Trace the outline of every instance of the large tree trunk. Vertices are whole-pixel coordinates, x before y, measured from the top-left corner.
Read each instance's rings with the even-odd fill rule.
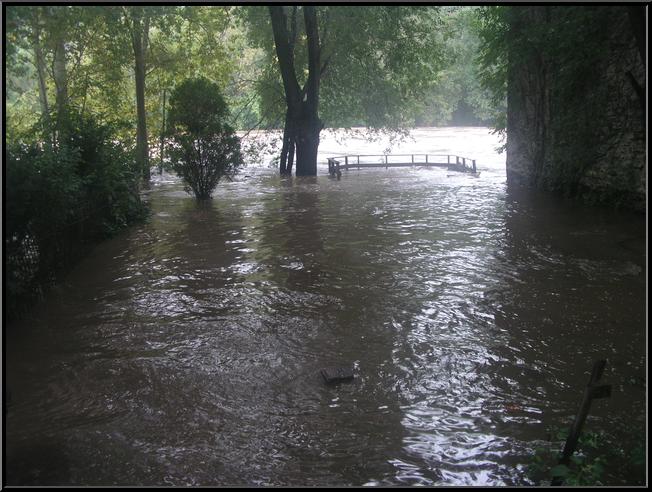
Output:
[[[300,104],[301,114],[296,134],[297,159],[296,168],[296,176],[308,176],[317,174],[317,155],[319,143],[319,136],[322,126],[321,122],[318,116],[319,98],[319,86],[321,73],[320,52],[320,47],[317,20],[315,6],[303,6],[305,27],[307,39],[309,75],[304,88],[305,98]]]
[[[317,158],[319,142],[319,134],[321,129],[319,125],[312,123],[303,124],[296,134],[296,176],[315,176],[317,173]]]
[[[148,38],[149,20],[147,14],[141,19],[140,7],[133,7],[134,14],[132,21],[132,41],[135,59],[135,72],[137,119],[136,159],[139,167],[142,171],[143,179],[150,180],[150,173],[145,101],[146,55]]]
[[[281,174],[291,174],[294,150],[296,147],[296,176],[317,175],[317,153],[319,142],[319,136],[322,126],[318,116],[319,90],[319,82],[321,74],[319,37],[315,7],[309,6],[303,7],[308,49],[308,62],[309,76],[303,89],[298,85],[294,63],[294,40],[296,36],[296,7],[293,11],[292,24],[292,32],[288,32],[288,20],[283,7],[275,7],[269,6],[277,56],[285,91],[287,110],[280,166]]]

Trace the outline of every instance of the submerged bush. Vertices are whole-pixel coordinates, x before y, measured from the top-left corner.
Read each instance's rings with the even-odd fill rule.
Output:
[[[561,478],[564,486],[597,486],[608,485],[612,479],[608,472],[608,468],[617,469],[627,468],[630,483],[622,485],[642,485],[644,480],[645,452],[644,440],[636,438],[639,442],[629,449],[623,444],[635,436],[643,435],[634,427],[628,427],[627,433],[632,432],[627,438],[625,433],[618,433],[616,438],[607,436],[605,432],[588,431],[581,434],[575,451],[571,457],[568,466],[559,464],[561,453],[568,435],[568,429],[553,428],[549,430],[548,442],[543,442],[541,446],[537,447],[526,470],[529,479],[536,485],[548,485],[556,478]]]
[[[15,311],[19,304],[29,302],[47,284],[52,282],[60,271],[78,259],[88,245],[109,236],[130,223],[144,217],[146,209],[140,199],[138,187],[139,174],[130,150],[116,140],[114,127],[99,122],[95,117],[71,113],[58,129],[46,126],[35,128],[6,144],[6,179],[5,184],[6,208],[5,263],[7,270],[7,300],[9,311]]]
[[[240,146],[240,141],[232,127],[225,122],[228,115],[228,107],[217,85],[204,78],[186,79],[173,92],[170,99],[169,122],[167,131],[172,141],[168,148],[168,154],[176,172],[184,181],[187,192],[191,192],[200,200],[209,199],[222,177],[229,178],[235,174],[243,162]]]

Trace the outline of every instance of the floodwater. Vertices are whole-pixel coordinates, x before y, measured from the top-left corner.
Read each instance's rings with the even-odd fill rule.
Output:
[[[157,177],[148,195],[152,219],[96,247],[32,313],[5,333],[6,382],[13,396],[5,420],[6,483],[60,485],[518,485],[533,483],[527,469],[535,449],[547,445],[560,450],[563,442],[548,442],[551,427],[568,428],[577,410],[594,360],[609,359],[602,381],[612,385],[611,398],[594,401],[584,430],[602,433],[605,448],[631,450],[646,443],[646,269],[644,217],[596,209],[544,195],[515,193],[505,187],[504,155],[494,152],[501,142],[485,128],[421,129],[392,152],[452,153],[477,159],[479,177],[440,169],[401,168],[345,171],[340,181],[328,177],[324,158],[345,153],[381,153],[387,144],[325,134],[321,140],[319,177],[281,180],[267,163],[247,168],[235,181],[221,183],[211,203],[200,207],[173,176]],[[603,483],[644,484],[644,473],[628,461],[609,458]],[[319,372],[322,367],[353,365],[355,380],[337,385],[324,385]]]

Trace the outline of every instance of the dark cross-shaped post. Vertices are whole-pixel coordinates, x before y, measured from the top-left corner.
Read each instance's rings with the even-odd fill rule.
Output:
[[[592,399],[605,398],[611,396],[611,386],[604,384],[598,384],[603,374],[607,360],[598,360],[594,364],[590,379],[585,389],[583,399],[576,417],[571,427],[570,432],[565,444],[559,464],[569,466],[571,456],[572,456],[578,443],[582,427],[588,415],[590,408]],[[564,477],[556,476],[552,479],[551,485],[561,485]]]

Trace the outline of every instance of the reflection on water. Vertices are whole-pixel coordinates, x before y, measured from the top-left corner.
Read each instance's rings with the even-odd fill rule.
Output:
[[[613,397],[594,403],[587,426],[631,447],[642,442],[645,416],[645,243],[643,219],[505,189],[504,158],[492,152],[499,142],[484,129],[420,130],[418,140],[393,151],[456,153],[479,159],[480,178],[439,169],[397,169],[345,172],[341,180],[330,180],[322,163],[318,178],[281,179],[265,167],[253,168],[234,182],[221,184],[212,203],[198,206],[173,177],[158,178],[149,196],[152,220],[98,246],[51,296],[7,336],[7,382],[13,393],[7,418],[7,479],[9,484],[340,485],[528,484],[525,467],[551,425],[568,426],[577,408],[593,360],[603,357],[610,359],[604,379],[613,385]],[[319,378],[320,367],[353,363],[357,375],[353,383],[326,387]],[[373,145],[350,139],[346,148],[325,136],[319,158],[344,152],[371,152]],[[615,462],[606,474],[611,483],[633,483],[632,470]]]

